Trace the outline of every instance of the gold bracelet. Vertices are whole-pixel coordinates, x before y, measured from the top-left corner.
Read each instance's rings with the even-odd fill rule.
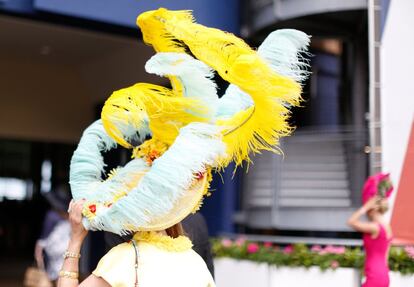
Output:
[[[64,259],[70,258],[74,258],[78,259],[81,258],[81,254],[79,253],[77,253],[66,251],[63,256]]]
[[[75,272],[62,270],[60,271],[59,272],[59,277],[67,278],[77,280],[79,276],[79,273],[77,272]]]

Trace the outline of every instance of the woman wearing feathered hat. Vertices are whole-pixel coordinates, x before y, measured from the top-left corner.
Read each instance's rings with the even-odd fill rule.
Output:
[[[249,153],[264,150],[279,152],[277,145],[281,137],[289,135],[293,129],[288,124],[289,108],[300,104],[301,82],[308,76],[307,63],[303,56],[309,43],[309,36],[300,31],[286,29],[272,32],[256,52],[234,35],[195,23],[190,11],[171,11],[162,8],[139,15],[138,22],[145,42],[158,52],[146,63],[146,72],[170,78],[172,89],[142,83],[114,92],[104,105],[100,119],[85,130],[71,161],[70,183],[74,200],[69,208],[72,236],[59,279],[59,287],[78,286],[78,261],[81,244],[88,230],[104,230],[121,235],[133,233],[133,240],[115,247],[101,259],[95,271],[79,286],[156,287],[160,286],[199,287],[215,286],[204,261],[191,249],[191,241],[184,236],[180,222],[189,214],[198,210],[204,195],[208,194],[213,169],[223,170],[232,160],[238,165],[249,158]],[[132,160],[123,167],[110,172],[104,181],[101,177],[105,166],[101,153],[119,145],[132,150]],[[223,97],[217,97],[217,88],[213,80],[215,70],[224,79],[231,83]]]
[[[388,197],[392,194],[393,188],[388,174],[379,173],[369,177],[364,184],[362,195],[363,206],[353,213],[348,222],[349,226],[358,231],[363,233],[363,241],[366,255],[364,267],[364,271],[366,280],[362,287],[389,287],[388,253],[391,242],[392,235],[392,231],[390,226],[383,216],[388,210]],[[368,216],[368,222],[359,219],[364,215]]]

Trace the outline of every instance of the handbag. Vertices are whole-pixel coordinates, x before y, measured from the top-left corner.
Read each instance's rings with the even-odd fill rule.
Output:
[[[53,287],[52,283],[49,279],[44,269],[36,266],[31,266],[26,269],[24,276],[24,280],[23,285],[26,287]]]

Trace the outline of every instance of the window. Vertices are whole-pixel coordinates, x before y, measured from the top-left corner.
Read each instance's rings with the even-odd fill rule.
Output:
[[[15,200],[23,200],[28,199],[32,197],[33,187],[33,183],[29,180],[25,180],[16,178],[0,177],[0,201],[3,201],[4,199]]]

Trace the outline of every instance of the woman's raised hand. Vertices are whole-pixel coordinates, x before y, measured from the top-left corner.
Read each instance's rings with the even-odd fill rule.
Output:
[[[379,197],[375,196],[371,198],[363,205],[363,207],[365,210],[365,212],[369,211],[369,210],[378,208]]]
[[[82,212],[85,201],[86,200],[80,200],[76,201],[72,200],[69,205],[69,210],[68,208],[69,216],[69,220],[71,227],[71,238],[72,240],[81,241],[85,238],[88,232],[84,227],[82,223]]]

